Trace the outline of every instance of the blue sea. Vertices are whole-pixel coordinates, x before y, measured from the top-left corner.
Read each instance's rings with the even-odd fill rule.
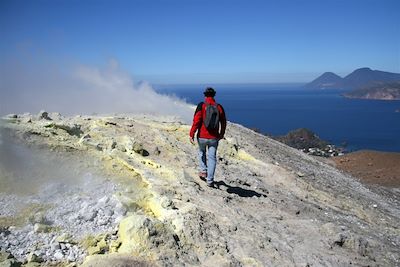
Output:
[[[394,112],[400,109],[400,101],[391,101],[348,99],[340,95],[344,91],[330,90],[306,90],[297,85],[268,85],[256,84],[254,85],[218,85],[214,87],[217,92],[216,98],[217,102],[223,105],[229,120],[243,125],[250,128],[257,128],[263,133],[271,135],[283,135],[292,130],[299,128],[307,128],[313,131],[322,139],[337,145],[345,144],[348,151],[367,149],[385,151],[400,152],[400,112]],[[201,85],[171,85],[167,86],[156,86],[156,90],[164,94],[173,94],[194,104],[203,101],[203,92],[205,87]]]

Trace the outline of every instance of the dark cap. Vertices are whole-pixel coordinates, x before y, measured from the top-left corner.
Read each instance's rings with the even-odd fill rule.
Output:
[[[216,95],[216,91],[211,87],[207,87],[204,92],[204,95],[207,97],[214,97]]]

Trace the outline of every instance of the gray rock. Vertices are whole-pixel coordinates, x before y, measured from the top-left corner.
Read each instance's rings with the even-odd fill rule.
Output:
[[[50,116],[53,120],[57,120],[58,121],[63,119],[63,116],[58,112],[54,112],[50,114],[52,116]]]
[[[134,142],[131,138],[126,138],[126,139],[124,143],[125,151],[131,151],[133,150]]]
[[[125,216],[120,215],[118,216],[116,216],[114,220],[114,224],[115,222],[116,224],[120,222],[124,217]]]
[[[72,216],[68,218],[68,220],[71,224],[75,224],[80,222],[81,218],[79,214],[76,214],[72,215]]]
[[[52,119],[48,116],[48,112],[47,112],[43,110],[41,110],[38,114],[38,119],[40,120],[44,119],[45,120],[50,120]]]
[[[338,234],[337,234],[333,241],[333,245],[339,246],[341,247],[345,245],[346,241],[350,240],[349,239],[349,235],[347,233],[343,232]]]
[[[97,215],[97,211],[88,211],[88,212],[82,215],[82,219],[86,221],[93,221],[94,219]]]
[[[15,237],[14,238],[10,237],[9,238],[10,245],[14,246],[18,246],[20,244],[19,240]]]
[[[111,150],[115,149],[117,146],[117,142],[114,140],[110,140],[107,144],[108,149]]]
[[[111,209],[109,208],[104,210],[104,215],[108,217],[111,217],[114,213],[115,212]]]
[[[8,259],[2,262],[0,262],[0,267],[20,267],[21,265],[22,264],[15,259]]]
[[[134,142],[133,147],[132,145],[132,150],[135,152],[139,154],[142,154],[144,149],[143,146],[143,144],[138,142]]]
[[[301,172],[297,172],[297,176],[300,177],[304,177],[305,175],[305,174]]]
[[[122,203],[118,202],[115,208],[115,213],[119,216],[123,216],[127,213],[127,209]]]
[[[73,242],[72,237],[71,235],[67,233],[64,233],[59,236],[55,238],[55,242],[56,241],[60,243],[69,243]]]
[[[147,150],[145,150],[142,143],[138,141],[134,141],[133,139],[129,138],[127,138],[125,142],[125,150],[128,151],[132,151],[143,156],[148,156],[149,154]]]
[[[46,224],[47,220],[46,221],[46,217],[44,213],[39,212],[37,213],[36,213],[30,216],[28,220],[29,220],[29,222],[33,224],[33,225],[37,223],[38,224]]]
[[[51,231],[51,227],[45,224],[39,223],[35,223],[34,226],[34,232],[37,233],[47,233]]]
[[[67,260],[70,262],[74,262],[76,261],[76,257],[75,253],[71,250],[70,249],[68,256],[67,255]]]
[[[0,251],[0,262],[5,261],[5,260],[13,258],[11,253],[6,252],[4,251]]]
[[[57,242],[55,242],[51,244],[51,250],[56,250],[61,249],[61,247],[59,243]]]
[[[102,197],[102,198],[98,200],[98,203],[104,205],[108,203],[110,199],[108,196],[106,196]]]
[[[97,221],[97,225],[104,226],[102,225],[107,225],[109,222],[108,218],[101,218]]]
[[[83,132],[81,129],[81,125],[77,124],[68,125],[66,124],[61,124],[57,123],[59,124],[53,124],[52,127],[56,129],[61,129],[67,132],[69,135],[74,136],[80,137],[83,133]]]
[[[233,226],[230,226],[228,231],[231,232],[236,232],[238,228],[237,227],[236,225],[231,225]]]
[[[118,144],[117,143],[116,149],[117,149],[122,152],[126,152],[127,151],[126,146],[125,146]]]
[[[96,150],[101,151],[103,151],[103,148],[101,144],[98,143],[96,144],[95,145]]]
[[[28,118],[23,118],[22,122],[25,123],[32,123],[32,118],[30,117],[26,117]]]
[[[369,252],[368,250],[369,244],[368,240],[362,237],[361,236],[358,240],[358,245],[357,249],[358,253],[362,256],[368,256]]]
[[[10,246],[10,244],[8,240],[5,240],[3,244],[5,249],[8,249]]]
[[[38,263],[43,262],[43,259],[36,254],[35,252],[31,252],[28,256],[27,259],[28,263],[31,262],[36,262]]]
[[[91,138],[90,134],[85,134],[80,138],[79,142],[82,142],[80,143],[85,142],[86,142],[90,140]]]
[[[161,152],[159,148],[158,147],[154,147],[156,148],[153,150],[154,155],[158,155],[157,156],[161,154]]]
[[[85,202],[81,203],[80,207],[82,208],[80,209],[87,209],[90,205],[87,201],[83,201]]]
[[[161,206],[166,209],[172,209],[174,208],[174,204],[173,201],[165,197],[163,197],[161,201]]]
[[[4,118],[9,119],[14,119],[18,118],[18,115],[16,114],[9,114],[4,117]]]
[[[55,255],[53,255],[56,260],[61,261],[64,257],[64,256],[61,250],[57,250],[54,254]]]

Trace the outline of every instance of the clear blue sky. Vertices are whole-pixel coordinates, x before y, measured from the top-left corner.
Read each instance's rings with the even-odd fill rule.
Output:
[[[326,71],[332,71],[344,76],[359,66],[400,73],[400,0],[311,0],[253,1],[249,0],[211,1],[190,0],[94,1],[55,0],[47,1],[28,1],[0,0],[0,64],[35,57],[35,62],[48,61],[55,63],[76,62],[86,64],[101,65],[111,58],[117,59],[123,68],[137,77],[154,83],[281,82],[305,82]]]

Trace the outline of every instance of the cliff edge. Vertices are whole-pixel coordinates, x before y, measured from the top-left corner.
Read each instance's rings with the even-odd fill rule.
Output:
[[[376,82],[352,91],[343,94],[345,97],[350,98],[368,99],[381,100],[400,100],[400,80],[395,82]]]

